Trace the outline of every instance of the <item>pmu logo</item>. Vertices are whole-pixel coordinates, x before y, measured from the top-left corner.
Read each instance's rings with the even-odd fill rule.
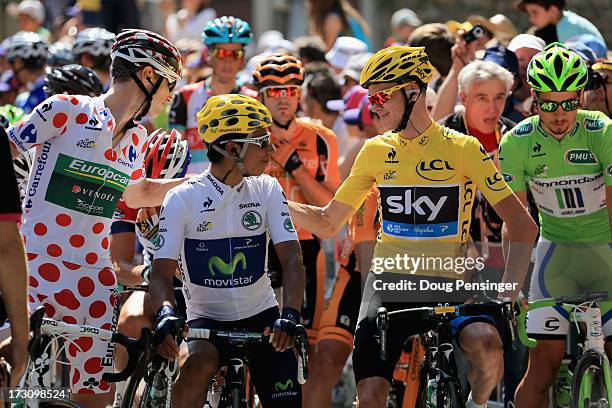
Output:
[[[590,150],[586,149],[571,149],[565,152],[565,159],[567,163],[578,165],[584,165],[595,164],[598,162],[596,157]]]
[[[387,160],[385,160],[385,164],[386,163],[396,164],[400,162],[397,160],[395,160],[397,153],[392,147],[391,149],[387,156]]]
[[[445,181],[449,180],[454,177],[454,168],[445,160],[435,159],[428,162],[424,161],[419,162],[416,167],[416,171],[419,176],[427,180],[434,181]]]

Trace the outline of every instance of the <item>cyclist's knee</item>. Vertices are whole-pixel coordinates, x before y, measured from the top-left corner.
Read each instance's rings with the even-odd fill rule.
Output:
[[[188,383],[201,388],[207,386],[211,378],[215,375],[218,370],[219,364],[219,356],[217,350],[211,343],[198,341],[189,344],[189,356],[185,359],[180,371],[180,380],[184,383]]]
[[[490,358],[495,355],[502,356],[503,350],[503,345],[499,335],[495,327],[487,323],[477,322],[467,326],[461,331],[459,339],[462,349],[468,357],[481,358]]]
[[[350,349],[345,344],[332,340],[325,340],[319,342],[317,345],[317,351],[316,366],[317,372],[321,374],[330,373],[336,373],[341,370],[345,363],[347,358],[350,353]]]
[[[358,404],[359,408],[384,408],[386,405],[389,388],[389,383],[382,378],[377,377],[375,378],[368,378],[360,381],[357,387],[358,395]]]

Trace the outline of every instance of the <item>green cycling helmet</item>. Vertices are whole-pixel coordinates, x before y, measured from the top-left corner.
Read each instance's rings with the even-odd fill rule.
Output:
[[[25,116],[25,112],[21,109],[12,105],[4,105],[0,107],[0,127],[7,129],[11,125],[15,123]]]
[[[564,45],[558,42],[554,42],[545,47],[543,51],[535,55],[531,60],[527,69],[527,81],[534,90],[540,92],[562,92],[577,91],[583,89],[587,83],[588,77],[587,64],[577,53],[569,49]]]

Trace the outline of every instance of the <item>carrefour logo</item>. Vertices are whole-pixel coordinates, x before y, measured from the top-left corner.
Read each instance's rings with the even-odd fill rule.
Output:
[[[133,145],[129,147],[128,154],[128,160],[132,163],[136,160],[137,156],[136,148]]]

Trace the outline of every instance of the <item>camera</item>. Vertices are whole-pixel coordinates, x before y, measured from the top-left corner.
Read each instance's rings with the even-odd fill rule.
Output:
[[[475,40],[480,38],[485,35],[485,30],[480,24],[476,24],[467,32],[463,34],[463,37],[466,42],[469,43]]]

